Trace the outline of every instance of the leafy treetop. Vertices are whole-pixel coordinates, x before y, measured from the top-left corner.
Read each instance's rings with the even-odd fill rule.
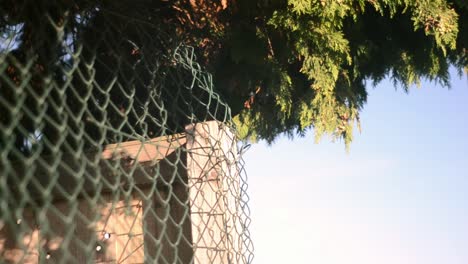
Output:
[[[9,33],[18,31],[17,48],[8,52],[18,61],[27,54],[36,54],[34,78],[45,80],[42,75],[54,76],[59,84],[65,79],[55,66],[64,63],[79,68],[72,74],[80,74],[80,79],[94,79],[95,86],[108,87],[113,76],[122,83],[137,87],[134,102],[143,101],[148,95],[147,87],[162,78],[165,82],[156,85],[162,89],[161,100],[168,106],[177,95],[170,89],[174,84],[163,73],[171,70],[171,61],[160,62],[166,68],[157,79],[148,69],[161,55],[168,54],[181,42],[194,46],[201,64],[212,74],[216,90],[229,104],[243,138],[262,139],[272,142],[278,134],[303,135],[309,129],[313,129],[317,141],[324,133],[343,140],[348,147],[352,139],[354,125],[359,123],[359,114],[368,98],[364,84],[368,81],[376,83],[388,76],[406,89],[424,78],[449,86],[449,65],[453,66],[461,72],[468,69],[468,3],[464,0],[197,0],[98,0],[94,1],[82,0],[6,0],[0,3],[0,32],[3,38]],[[61,53],[65,44],[83,52],[80,60],[65,61]],[[81,93],[86,94],[92,82],[77,81],[71,84]],[[69,95],[67,103],[71,109],[83,109],[82,102]],[[118,92],[109,96],[125,111],[127,103]],[[23,117],[22,126],[31,133],[35,131],[35,121]],[[120,122],[120,111],[110,111],[106,118]],[[174,126],[188,118],[171,112]],[[32,95],[30,105],[38,114],[41,110]],[[41,94],[45,86],[37,81],[35,94]],[[133,131],[131,125],[139,120],[136,112],[127,129]],[[88,61],[96,60],[93,70],[89,68]],[[6,99],[10,97],[8,90],[0,91]],[[10,70],[9,77],[15,81],[15,70]],[[144,56],[145,64],[139,64],[139,55]],[[136,72],[139,78],[129,77]],[[157,123],[152,129],[157,133]],[[94,96],[108,98],[104,94]]]
[[[304,134],[307,129],[313,128],[317,141],[324,133],[343,139],[347,146],[352,140],[352,130],[355,123],[359,124],[359,114],[366,101],[365,81],[377,83],[388,76],[407,90],[413,84],[419,84],[421,78],[437,81],[444,86],[449,86],[448,66],[453,65],[461,72],[468,67],[468,3],[462,0],[291,0],[261,1],[239,0],[230,2],[222,21],[224,29],[217,33],[220,49],[207,65],[214,74],[217,87],[232,101],[231,107],[240,114],[236,117],[244,137],[273,141],[281,132],[291,136]]]

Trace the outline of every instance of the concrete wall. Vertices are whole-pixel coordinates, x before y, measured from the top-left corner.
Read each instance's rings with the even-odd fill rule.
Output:
[[[213,121],[188,126],[185,133],[167,137],[156,138],[146,142],[135,141],[109,145],[104,148],[95,167],[88,166],[80,172],[86,179],[77,178],[72,169],[59,170],[60,178],[47,196],[39,189],[31,190],[30,194],[37,195],[38,204],[24,209],[20,218],[0,223],[0,260],[9,263],[118,263],[215,263],[242,263],[240,233],[242,228],[238,218],[241,209],[239,202],[240,197],[239,174],[236,162],[237,152],[234,136],[222,123]],[[41,182],[51,181],[45,170],[37,169],[35,177]],[[69,162],[70,168],[79,163],[79,157]],[[77,184],[81,184],[81,191],[76,192]],[[12,187],[12,193],[22,194]],[[93,154],[88,154],[85,158],[89,160]]]

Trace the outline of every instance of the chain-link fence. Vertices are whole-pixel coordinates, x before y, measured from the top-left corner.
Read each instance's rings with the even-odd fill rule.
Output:
[[[251,263],[252,247],[248,231],[249,223],[245,180],[241,153],[243,148],[237,141],[231,123],[230,109],[213,90],[211,76],[197,64],[193,49],[177,42],[177,34],[157,11],[165,1],[139,1],[5,0],[0,3],[0,263]]]

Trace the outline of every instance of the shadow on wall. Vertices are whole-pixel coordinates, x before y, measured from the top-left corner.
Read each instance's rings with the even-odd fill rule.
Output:
[[[35,199],[37,203],[20,210],[21,217],[14,219],[10,223],[0,222],[0,259],[7,263],[94,263],[137,263],[161,261],[190,263],[193,257],[192,237],[186,168],[178,161],[187,159],[182,147],[185,142],[185,137],[179,136],[163,139],[159,138],[145,144],[143,152],[140,142],[128,142],[110,145],[103,151],[98,173],[92,173],[91,168],[86,174],[83,189],[77,199],[76,180],[65,171],[61,171],[60,178],[54,186],[49,197],[55,197],[53,201],[46,201],[45,194],[39,195],[39,188],[31,188],[25,195],[36,194],[41,199]],[[122,151],[131,156],[137,155],[139,162],[130,164],[128,156],[122,155]],[[40,182],[50,180],[42,173],[35,178]],[[13,192],[18,192],[15,196],[19,197],[20,190],[12,187]]]

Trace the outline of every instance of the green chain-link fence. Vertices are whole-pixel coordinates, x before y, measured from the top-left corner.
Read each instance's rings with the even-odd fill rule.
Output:
[[[153,15],[151,1],[82,1],[4,0],[0,5],[0,263],[251,263],[252,247],[248,231],[249,223],[245,180],[241,153],[243,148],[237,141],[231,122],[229,108],[213,90],[211,76],[197,64],[193,49],[180,44],[174,35],[153,20],[161,19]]]

